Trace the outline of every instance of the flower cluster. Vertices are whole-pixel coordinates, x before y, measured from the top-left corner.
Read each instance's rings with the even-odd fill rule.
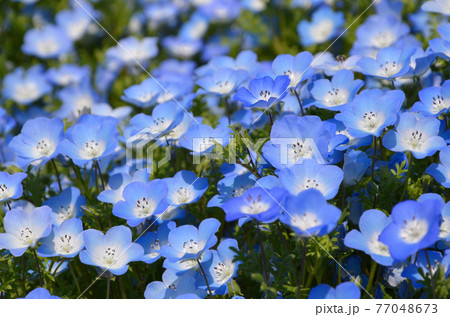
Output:
[[[366,9],[364,1],[304,0],[112,1],[72,0],[66,8],[46,6],[46,1],[17,0],[5,9],[6,33],[0,66],[0,298],[242,298],[448,298],[450,290],[450,109],[450,1],[430,0],[423,3],[380,0]],[[350,16],[368,17],[346,20]]]

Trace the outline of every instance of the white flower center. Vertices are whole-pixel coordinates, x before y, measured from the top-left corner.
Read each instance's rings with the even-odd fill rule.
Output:
[[[149,199],[145,197],[140,198],[142,199],[137,200],[134,210],[135,215],[139,218],[145,218],[151,216],[156,208],[156,203],[153,199]]]
[[[120,256],[120,254],[118,250],[117,250],[113,247],[107,247],[105,250],[103,257],[103,262],[107,267],[111,266],[116,263],[117,260]]]
[[[387,61],[383,64],[380,64],[380,67],[377,73],[377,75],[384,77],[390,77],[396,74],[401,70],[402,66],[403,65],[396,63],[398,62],[393,61],[391,62]]]
[[[330,37],[333,31],[335,25],[334,24],[332,20],[322,20],[321,22],[316,25],[312,31],[312,34],[311,34],[315,41],[319,43],[324,42]]]
[[[270,205],[261,201],[261,195],[258,195],[257,199],[255,201],[251,195],[247,195],[247,202],[248,204],[243,206],[241,210],[242,210],[243,213],[248,214],[254,215],[259,214],[266,211],[270,208]]]
[[[0,184],[0,200],[3,200],[12,196],[6,185],[7,184]]]
[[[415,218],[415,216],[412,217],[414,218],[410,221],[404,221],[404,223],[400,232],[400,236],[405,242],[410,243],[416,243],[422,240],[423,238],[426,234],[428,230],[428,223],[424,220],[419,220]]]
[[[221,262],[220,262],[215,266],[214,267],[215,276],[214,278],[217,283],[222,284],[231,278],[233,274],[234,270],[234,265],[233,263],[229,263],[225,264]]]
[[[186,187],[180,187],[179,189],[175,191],[172,197],[173,202],[178,205],[186,204],[187,203],[191,202],[194,198],[195,197],[193,191]]]
[[[36,47],[38,52],[42,55],[49,55],[55,53],[59,48],[58,42],[51,38],[46,38],[39,40]]]
[[[66,220],[70,219],[75,217],[75,212],[74,214],[75,208],[74,210],[73,205],[69,205],[65,206],[61,205],[59,210],[57,211],[56,215],[57,219],[57,223],[60,224]]]
[[[368,242],[368,247],[371,253],[373,254],[390,257],[390,253],[387,246],[378,240],[379,238],[380,232],[375,232],[371,237],[369,241]]]
[[[136,99],[141,102],[145,103],[148,102],[154,98],[156,94],[155,92],[147,91],[143,91],[138,95]]]
[[[342,89],[336,88],[332,88],[332,90],[328,91],[324,98],[324,103],[329,106],[336,106],[340,105],[345,104],[348,100],[349,95],[347,91]]]
[[[54,239],[55,249],[59,254],[69,254],[74,248],[74,243],[73,245],[74,240],[71,235],[65,234],[59,237]]]
[[[25,102],[29,100],[34,100],[38,98],[39,96],[39,90],[37,86],[34,82],[27,82],[19,84],[15,87],[14,94],[14,98],[19,102]]]
[[[82,156],[91,159],[96,158],[102,155],[105,150],[106,146],[105,146],[104,142],[91,140],[86,142],[85,141],[85,145],[82,150],[82,151],[84,155]]]
[[[420,149],[424,141],[423,138],[423,133],[418,130],[416,130],[412,132],[408,141],[408,143],[412,150],[413,149]]]
[[[288,150],[288,157],[289,161],[297,162],[299,159],[304,158],[312,158],[314,154],[313,151],[312,147],[307,145],[303,140],[299,139],[297,139],[296,143],[292,144],[289,145]]]
[[[35,147],[34,154],[35,157],[47,157],[51,155],[55,151],[55,147],[54,143],[49,140],[43,139],[39,141]]]
[[[170,126],[171,122],[163,117],[158,117],[160,118],[155,118],[153,119],[154,125],[150,128],[150,132],[153,133],[161,132],[165,130]]]
[[[450,218],[448,218],[444,217],[442,223],[440,227],[440,232],[439,237],[442,238],[446,238],[450,233]]]
[[[267,90],[261,90],[259,93],[260,99],[267,101],[269,100],[271,96],[271,92]]]
[[[33,243],[35,239],[33,233],[29,227],[25,227],[27,228],[22,229],[20,233],[20,238],[23,242],[24,245],[29,245]]]
[[[374,112],[373,111],[369,111],[364,113],[361,120],[359,120],[359,128],[364,131],[370,132],[374,132],[378,129],[382,122],[382,120],[380,120],[382,116],[383,115],[378,115]]]
[[[372,37],[371,41],[372,45],[373,46],[379,48],[384,48],[388,47],[392,45],[396,39],[396,37],[392,32],[388,31],[384,31],[379,33]]]
[[[200,251],[199,248],[198,242],[197,242],[192,239],[188,240],[190,241],[185,241],[183,244],[183,248],[185,252],[186,253],[190,253],[195,254],[199,252]]]
[[[87,94],[86,95],[80,96],[75,100],[74,101],[74,114],[76,115],[80,115],[85,113],[89,113],[94,102],[91,96]]]
[[[159,251],[161,248],[159,239],[156,239],[152,242],[150,242],[150,246],[152,251],[151,251],[149,255],[152,257],[155,257],[159,255],[160,254],[156,251]]]
[[[296,214],[293,218],[291,222],[291,225],[298,228],[302,231],[305,231],[311,228],[317,227],[318,226],[322,224],[322,222],[317,218],[316,214],[307,212],[304,213],[300,215]],[[313,234],[315,233],[310,233]]]
[[[223,81],[218,81],[215,86],[211,88],[211,91],[214,92],[221,94],[226,94],[230,93],[234,86],[232,83],[227,80]]]
[[[248,188],[243,187],[245,186],[241,186],[239,187],[238,187],[232,190],[232,197],[238,197],[242,195]]]
[[[432,109],[431,109],[434,114],[438,113],[444,109],[445,109],[449,108],[450,104],[450,99],[444,99],[444,97],[440,95],[436,95],[438,96],[433,97]]]

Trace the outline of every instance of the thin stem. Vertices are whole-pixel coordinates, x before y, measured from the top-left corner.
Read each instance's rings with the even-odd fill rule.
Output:
[[[102,190],[104,191],[106,187],[105,184],[105,180],[104,182],[103,176],[101,171],[100,166],[97,160],[95,160],[95,164],[98,172],[99,177],[101,181],[102,186]]]
[[[372,182],[374,179],[374,172],[376,159],[377,145],[377,141],[375,135],[373,138],[373,157],[372,161],[371,176]]]
[[[57,266],[54,271],[52,275],[55,276],[58,271],[58,270],[61,266],[66,260],[67,259],[65,259],[61,261]],[[51,271],[50,272],[51,274]]]
[[[379,145],[380,149],[381,157],[383,161],[386,161],[386,154],[384,148],[382,144],[382,140],[381,135],[378,139],[379,141]]]
[[[172,148],[167,138],[167,136],[165,137],[169,152],[170,160],[175,174],[177,171],[176,165],[175,158],[172,152]]]
[[[70,271],[72,275],[72,277],[75,282],[77,289],[78,293],[81,293],[81,289],[80,288],[79,283],[76,276],[72,266],[72,264],[69,260],[68,262],[68,266]]]
[[[273,125],[273,120],[272,115],[270,110],[267,111],[269,117],[271,128]]]
[[[106,299],[109,299],[110,295],[110,290],[111,278],[109,275],[107,278],[107,286],[106,295]]]
[[[6,203],[10,211],[12,210],[12,209],[9,202],[7,200]]]
[[[370,291],[371,288],[373,283],[377,267],[377,263],[376,262],[372,260],[369,276],[369,279],[366,290]]]
[[[216,184],[218,183],[218,179],[216,171],[215,164],[213,159],[210,159],[210,162],[213,174]]]
[[[205,281],[209,294],[212,295],[212,290],[211,292],[210,286],[208,281],[204,270],[199,259],[197,259],[197,263],[198,263],[200,269]]]
[[[259,228],[259,224],[256,225],[258,237],[260,248],[261,253],[262,261],[263,268],[264,280],[267,285],[269,285],[268,279],[268,275],[266,258],[262,240],[261,233]]]
[[[26,270],[25,255],[24,255],[20,258],[22,258],[22,275],[21,279],[23,291],[23,296],[26,296],[27,291],[26,290]]]
[[[436,298],[435,291],[434,283],[433,282],[433,276],[431,264],[428,253],[426,249],[424,249],[424,252],[426,257],[428,269],[430,276],[431,286],[433,294],[433,298]]]
[[[396,79],[392,79],[391,82],[392,89],[395,90],[396,89],[394,81]]]
[[[303,282],[303,276],[305,264],[306,254],[306,245],[305,241],[302,240],[302,255],[301,259],[299,277],[297,291],[297,298],[300,299],[301,297],[301,290]]]
[[[301,110],[302,116],[305,116],[305,114],[301,100],[296,89],[294,88],[293,90],[297,99],[298,102]]]
[[[36,261],[37,269],[39,277],[40,282],[40,286],[43,287],[43,283],[44,284],[42,276],[40,267],[40,263],[37,256],[36,250],[33,250],[34,256]]]
[[[59,171],[58,172],[57,166],[54,159],[51,160],[51,161],[55,171],[58,184],[59,188],[59,192],[63,191],[62,190],[62,188],[61,181]]]
[[[405,197],[408,185],[408,181],[411,173],[412,165],[412,157],[411,152],[407,152],[408,164],[409,164],[405,180],[405,184],[401,197],[400,201],[403,201],[404,197]]]
[[[228,117],[228,124],[231,125],[231,110],[227,97],[224,97],[224,101],[226,109],[227,119]]]
[[[418,75],[417,77],[416,75],[415,80],[419,89],[421,90],[423,89],[422,85],[420,81],[420,77]]]

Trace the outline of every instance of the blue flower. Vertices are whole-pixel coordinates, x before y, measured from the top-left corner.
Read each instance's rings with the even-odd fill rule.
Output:
[[[352,230],[345,236],[344,242],[346,246],[353,249],[360,250],[371,256],[373,260],[382,265],[386,266],[390,266],[394,264],[394,260],[389,253],[388,246],[379,241],[379,236],[384,229],[391,221],[383,212],[375,209],[371,209],[364,212],[359,221],[359,225],[360,231]]]
[[[138,225],[151,216],[160,214],[166,210],[168,206],[166,199],[168,192],[168,188],[166,184],[163,180],[155,179],[148,183],[134,182],[131,183],[126,186],[123,191],[123,196],[124,200],[117,202],[114,206],[112,211],[113,215],[127,220],[128,225],[134,227]]]
[[[311,289],[309,294],[308,299],[360,299],[361,294],[360,290],[358,286],[351,282],[345,282],[340,284],[335,288],[325,284],[321,284]]]
[[[339,190],[339,187],[343,179],[344,175],[343,171],[338,166],[318,164],[316,160],[310,159],[305,159],[302,164],[292,166],[278,171],[277,174],[283,187],[293,195],[296,195],[305,190],[312,188],[319,190],[327,200],[334,198]]]
[[[61,142],[58,149],[60,153],[66,155],[72,159],[77,166],[82,166],[94,160],[100,159],[112,153],[118,145],[117,137],[118,133],[117,128],[117,120],[111,117],[101,117],[94,115],[82,115],[77,124],[69,128],[66,132],[66,139]]]
[[[0,172],[0,201],[4,201],[10,199],[16,199],[21,197],[23,193],[23,188],[21,182],[27,177],[27,173],[18,172],[10,175],[8,172]]]
[[[280,169],[299,164],[305,159],[314,158],[320,163],[329,163],[329,159],[335,147],[340,144],[348,141],[348,138],[340,134],[336,136],[336,125],[329,122],[323,122],[318,116],[308,116],[300,117],[293,115],[286,115],[274,122],[270,135],[270,139],[262,148],[263,157],[268,160],[270,164],[276,168]]]
[[[53,225],[58,226],[66,220],[80,217],[82,214],[81,207],[85,205],[86,201],[84,197],[80,195],[80,190],[75,187],[70,187],[63,190],[59,195],[51,197],[42,204],[48,206],[52,209]]]
[[[231,137],[232,130],[227,127],[219,126],[215,129],[208,125],[202,124],[192,125],[184,135],[183,139],[178,144],[183,147],[192,151],[194,155],[211,152],[215,147],[215,142],[223,146],[227,146]]]
[[[406,47],[402,49],[390,47],[379,50],[375,59],[368,57],[364,57],[359,60],[357,64],[360,68],[363,74],[377,77],[388,80],[391,80],[398,77],[402,77],[410,71],[410,64],[412,55],[416,52],[416,47]]]
[[[444,240],[446,241],[450,241],[450,202],[448,202],[444,207],[442,210],[442,222],[440,228],[440,232],[439,237]]]
[[[149,264],[156,262],[161,256],[159,252],[162,246],[166,246],[169,245],[168,236],[170,231],[176,228],[176,223],[172,221],[163,223],[159,226],[156,232],[148,232],[144,235],[139,237],[136,242],[141,245],[144,249],[144,254],[141,260],[146,263]]]
[[[190,59],[202,49],[203,44],[201,39],[196,39],[178,36],[166,36],[162,42],[164,48],[168,51],[171,56],[182,59]]]
[[[144,253],[142,246],[136,243],[132,243],[132,234],[130,228],[120,225],[122,226],[115,226],[108,230],[106,234],[94,229],[89,229],[84,232],[84,240],[86,249],[81,252],[79,256],[82,263],[99,267],[108,271],[115,275],[121,275],[127,272],[129,266],[128,262],[138,261],[141,259]]]
[[[256,181],[250,172],[243,174],[234,174],[226,176],[217,183],[217,189],[219,193],[216,195],[208,202],[207,207],[220,207],[232,198],[241,196],[244,192],[255,185]]]
[[[429,41],[429,44],[431,48],[434,53],[438,53],[440,57],[444,58],[448,60],[450,59],[450,23],[441,26],[437,28],[437,30],[441,36],[441,38],[436,38]]]
[[[367,155],[366,153],[361,151],[350,149],[346,151],[344,158],[343,171],[344,175],[343,180],[345,185],[355,185],[362,177],[370,165],[372,161]]]
[[[392,257],[396,260],[401,261],[405,260],[411,255],[419,250],[426,248],[435,243],[439,239],[440,225],[440,219],[441,213],[440,202],[434,199],[429,199],[419,202],[410,200],[401,202],[394,206],[392,213],[392,222],[380,233],[379,241],[388,246]]]
[[[415,158],[420,159],[432,155],[437,151],[443,149],[446,145],[446,143],[442,137],[438,136],[440,123],[438,119],[433,117],[427,117],[418,119],[414,113],[406,112],[399,116],[399,120],[396,125],[396,130],[388,131],[383,138],[383,146],[392,151],[396,152],[411,151]]]
[[[305,237],[316,236],[322,236],[331,232],[336,226],[342,212],[335,206],[327,203],[321,192],[315,189],[308,189],[295,196],[289,195],[284,202],[284,211],[280,217],[281,222],[289,226],[298,234]]]
[[[140,113],[133,117],[130,121],[132,132],[135,138],[146,138],[153,139],[165,135],[176,127],[183,120],[185,112],[178,104],[172,101],[157,105],[153,110],[151,117],[143,113]]]
[[[189,294],[195,294],[199,297],[202,298],[206,297],[206,291],[202,289],[197,289],[195,285],[199,274],[195,271],[188,271],[181,275],[176,270],[167,269],[162,275],[162,282],[158,281],[154,281],[147,285],[144,295],[145,299],[174,299],[182,295]]]
[[[200,223],[198,229],[191,225],[186,225],[175,228],[170,231],[168,238],[169,244],[161,247],[160,254],[167,259],[164,263],[164,267],[181,271],[189,270],[198,266],[198,261],[202,262],[208,260],[211,254],[207,251],[217,243],[217,238],[215,234],[218,230],[221,224],[216,218],[207,218]]]
[[[154,78],[148,78],[138,85],[134,85],[129,87],[124,90],[121,99],[134,105],[139,107],[144,108],[154,105],[157,101],[158,98],[163,91],[162,87],[158,83]]]
[[[62,105],[55,113],[56,116],[60,118],[66,118],[73,122],[77,118],[84,114],[91,114],[95,104],[99,98],[95,91],[92,87],[88,79],[84,79],[79,85],[75,86],[69,86],[65,87],[57,93],[57,97],[62,101]]]
[[[58,68],[51,68],[47,71],[46,75],[49,81],[54,84],[61,86],[78,85],[90,75],[90,68],[87,66],[80,66],[76,64],[63,64]]]
[[[20,209],[13,209],[7,213],[3,220],[5,233],[0,233],[0,249],[8,249],[16,257],[22,256],[29,247],[33,247],[38,240],[49,235],[52,229],[51,214],[51,209],[46,206],[36,208],[30,212]]]
[[[61,28],[53,25],[47,25],[40,29],[31,29],[26,32],[24,38],[24,43],[22,46],[22,50],[25,54],[39,57],[44,59],[51,58],[56,58],[73,50],[73,42]]]
[[[119,40],[119,44],[116,46],[108,49],[105,54],[107,59],[114,62],[118,62],[122,66],[133,66],[138,62],[145,68],[148,64],[149,59],[153,58],[158,54],[157,39],[153,37],[146,37],[141,40],[133,36],[131,36],[126,38]]]
[[[443,83],[441,87],[434,86],[432,87],[428,87],[419,91],[419,95],[420,101],[415,103],[411,109],[411,111],[422,112],[427,115],[432,116],[437,116],[442,113],[448,113],[450,106],[450,80],[448,80]]]
[[[305,51],[305,52],[298,53],[295,57],[289,54],[282,54],[277,56],[274,60],[272,64],[272,69],[275,75],[279,76],[284,75],[289,76],[290,82],[289,87],[295,87],[303,81],[308,79],[314,75],[314,70],[310,67],[313,61],[313,55],[309,52]]]
[[[107,186],[107,188],[98,195],[97,199],[103,202],[108,203],[114,204],[124,199],[123,198],[123,191],[125,187],[129,184],[133,182],[138,182],[145,183],[149,182],[150,174],[143,170],[137,170],[132,177],[127,173],[114,173],[109,179]]]
[[[67,258],[74,258],[84,247],[83,226],[81,220],[77,218],[72,218],[61,223],[59,227],[54,227],[51,234],[41,240],[42,244],[37,251],[41,257],[46,257],[61,256]]]
[[[205,263],[205,267],[207,267],[206,275],[210,288],[214,294],[223,295],[228,294],[228,283],[232,278],[236,276],[238,268],[241,263],[240,261],[234,261],[234,257],[236,256],[236,252],[230,248],[239,249],[237,241],[233,239],[224,239],[218,246],[216,251],[212,250],[212,256],[209,261]],[[206,288],[206,284],[204,279],[199,279],[199,286]]]
[[[271,222],[277,219],[281,212],[281,203],[286,195],[286,191],[284,189],[277,187],[270,189],[266,189],[259,187],[253,187],[244,192],[242,195],[233,198],[229,200],[222,205],[222,208],[225,212],[225,221],[232,221],[244,217],[248,217],[263,222]]]
[[[173,206],[180,206],[186,204],[194,203],[198,201],[208,188],[209,184],[206,178],[199,178],[194,172],[190,171],[182,170],[175,174],[175,176],[171,178],[165,178],[164,181],[166,182],[168,190],[167,199],[168,203]]]
[[[406,278],[411,281],[414,288],[419,289],[424,287],[425,285],[423,276],[419,272],[419,268],[421,268],[424,274],[430,278],[430,270],[434,276],[439,267],[440,264],[445,264],[443,261],[443,257],[441,253],[436,251],[426,250],[428,251],[421,250],[414,256],[416,260],[412,260],[413,263],[409,264],[402,272],[402,277]],[[447,267],[443,267],[446,278],[449,272],[449,268],[447,263]]]
[[[62,120],[58,118],[49,119],[44,117],[33,119],[27,121],[22,128],[21,133],[12,139],[9,145],[16,153],[19,166],[24,167],[30,164],[35,165],[43,165],[47,162],[55,157],[59,154],[57,150],[60,143],[64,138],[64,131],[63,133],[64,124]]]
[[[337,36],[339,31],[345,22],[344,15],[342,12],[334,12],[329,6],[324,6],[316,10],[312,15],[311,22],[303,20],[297,25],[297,29],[302,45],[307,46],[323,43]]]
[[[24,299],[61,299],[60,297],[51,295],[49,291],[47,289],[41,288],[36,288],[28,293],[25,297]]]
[[[242,102],[245,107],[268,109],[275,103],[281,100],[286,96],[288,88],[290,84],[290,80],[289,76],[284,75],[275,77],[275,80],[268,76],[254,79],[249,83],[249,89],[242,87],[238,90],[234,96],[234,100]]]
[[[358,91],[365,83],[361,80],[354,80],[354,76],[351,71],[343,69],[335,73],[331,81],[324,79],[320,79],[313,82],[313,86],[311,90],[311,94],[316,101],[315,104],[317,107],[335,111],[337,111],[344,108],[346,104],[354,99]]]
[[[450,16],[450,3],[446,0],[432,0],[426,2],[422,4],[421,8],[423,11],[439,13],[448,16]]]
[[[36,65],[25,71],[21,67],[17,67],[13,72],[6,75],[3,80],[4,87],[3,88],[3,96],[7,99],[12,100],[19,104],[28,105],[45,95],[51,92],[52,87],[46,79],[42,65]]]
[[[343,122],[352,136],[360,138],[370,135],[379,137],[383,131],[384,128],[395,123],[397,119],[397,114],[400,109],[405,98],[405,94],[399,90],[389,91],[385,93],[377,89],[363,91],[340,113],[336,114],[335,119]]]
[[[59,27],[64,30],[67,35],[74,41],[80,40],[89,30],[89,27],[94,23],[93,18],[98,20],[101,16],[100,12],[94,10],[91,4],[87,1],[83,1],[82,6],[76,6],[74,2],[73,6],[75,7],[74,10],[63,10],[58,12],[55,17],[56,22]]]
[[[197,94],[205,94],[209,93],[221,96],[226,96],[230,94],[246,79],[248,75],[247,71],[241,69],[237,70],[229,68],[221,68],[217,70],[211,75],[208,75],[197,80],[197,85],[201,87],[197,92]]]

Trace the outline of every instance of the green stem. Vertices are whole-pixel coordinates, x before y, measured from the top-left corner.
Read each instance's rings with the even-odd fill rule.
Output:
[[[294,92],[298,102],[301,110],[302,116],[305,116],[305,114],[303,106],[301,100],[297,91],[294,87],[293,90]]]
[[[369,279],[366,290],[370,292],[370,290],[372,286],[374,279],[377,267],[377,263],[376,262],[372,260],[369,276]]]
[[[100,166],[97,160],[95,160],[95,164],[98,172],[99,177],[101,181],[102,189],[104,192],[106,185],[105,187],[105,182],[101,171]]]
[[[33,250],[34,256],[36,261],[38,274],[39,275],[40,285],[42,288],[44,284],[41,272],[40,265],[40,261],[38,259],[37,255],[36,250]]]
[[[109,299],[110,295],[110,290],[111,278],[109,275],[107,278],[107,286],[106,295],[106,299]]]
[[[260,248],[261,254],[262,259],[263,271],[264,280],[267,286],[269,285],[269,279],[268,275],[266,258],[262,240],[261,233],[259,228],[259,224],[256,224],[257,231]]]
[[[199,259],[197,259],[197,263],[198,263],[200,269],[205,281],[209,294],[209,295],[213,295],[208,281],[204,270]]]
[[[72,265],[70,261],[68,261],[68,266],[70,271],[72,275],[72,277],[75,282],[77,289],[77,290],[80,295],[81,291],[80,286],[78,280],[74,271]]]
[[[306,242],[302,240],[302,254],[300,266],[299,277],[297,291],[297,298],[300,299],[301,297],[301,290],[303,282],[303,276],[305,264],[306,254]]]
[[[408,185],[408,183],[410,176],[412,168],[412,164],[413,164],[411,152],[408,151],[406,154],[407,155],[409,167],[408,168],[405,180],[405,183],[403,191],[401,196],[400,201],[403,201],[404,197],[405,197]]]
[[[62,187],[61,182],[60,175],[58,170],[54,159],[51,160],[51,161],[55,171],[58,184],[59,188],[59,192],[63,191],[62,190]]]

